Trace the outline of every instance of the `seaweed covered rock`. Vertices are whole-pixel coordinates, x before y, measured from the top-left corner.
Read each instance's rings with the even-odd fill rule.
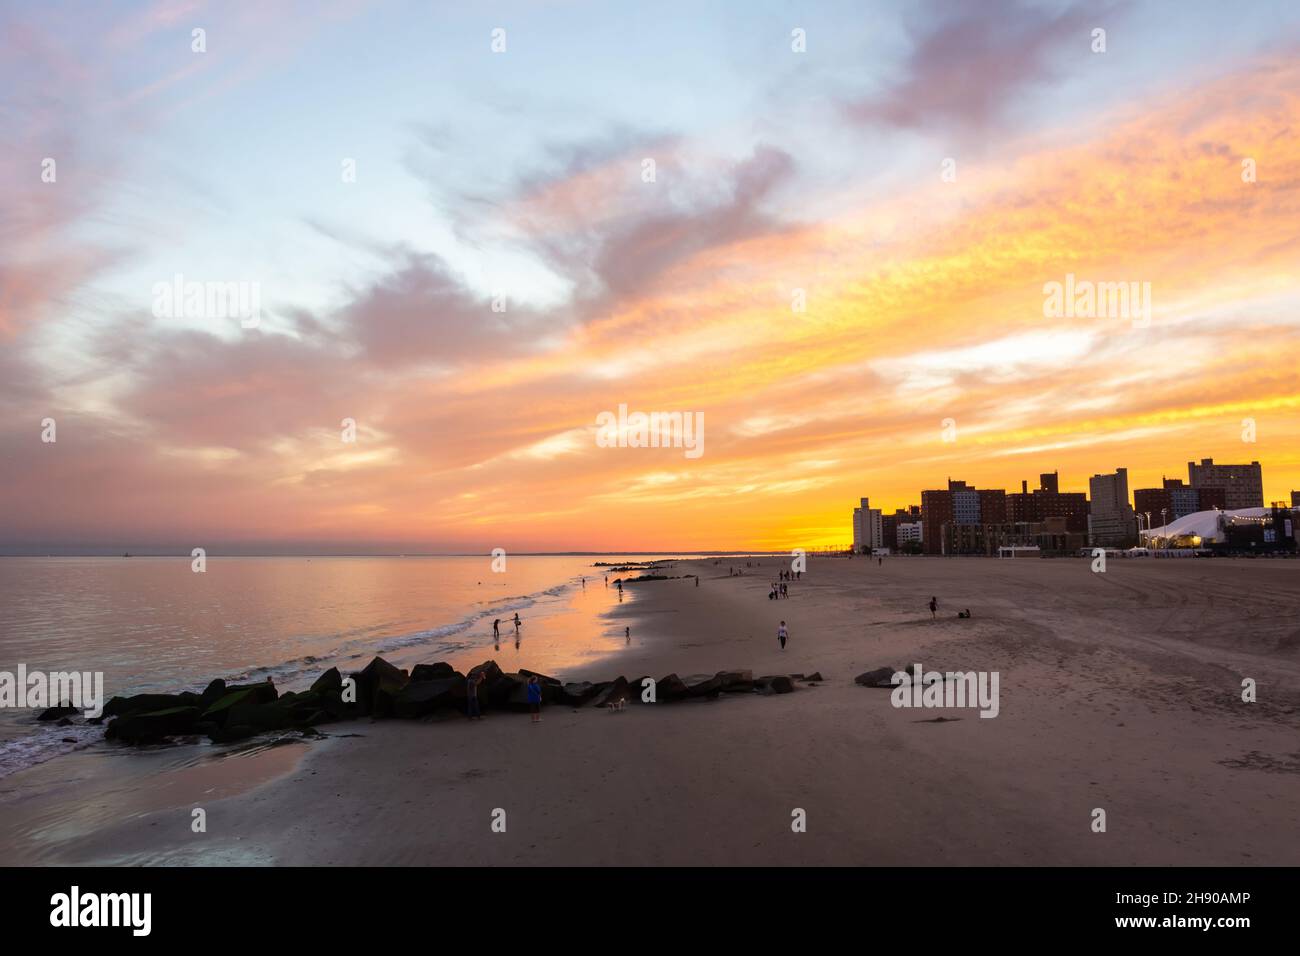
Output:
[[[185,735],[193,732],[201,712],[197,706],[181,706],[153,712],[131,713],[112,719],[106,730],[106,738],[133,744],[158,742],[167,737]]]
[[[149,693],[123,697],[116,696],[110,699],[103,709],[103,717],[112,718],[134,713],[143,713],[161,711],[180,707],[201,706],[201,696],[190,692],[184,692],[177,694],[161,694]]]

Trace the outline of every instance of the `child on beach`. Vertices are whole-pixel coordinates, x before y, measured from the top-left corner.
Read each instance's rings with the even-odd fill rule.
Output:
[[[788,633],[785,621],[781,621],[778,630],[778,639],[782,650],[785,649],[788,636]]]
[[[532,713],[532,723],[540,722],[540,711],[542,700],[542,693],[540,684],[536,676],[530,676],[527,683],[527,697]]]
[[[929,608],[931,611],[932,619],[935,619],[938,605],[936,597],[932,596],[929,603]]]

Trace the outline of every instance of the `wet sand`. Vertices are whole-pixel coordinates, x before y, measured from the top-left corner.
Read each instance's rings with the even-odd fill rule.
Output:
[[[727,563],[693,562],[703,577],[630,586],[635,599],[610,607],[609,627],[631,626],[633,641],[610,660],[555,676],[567,679],[702,673],[739,667],[760,674],[820,671],[826,682],[780,696],[724,695],[718,700],[630,707],[622,714],[550,706],[537,726],[526,715],[492,714],[483,721],[355,722],[324,727],[330,739],[291,747],[292,755],[221,760],[217,778],[199,787],[194,766],[177,767],[174,793],[130,799],[132,775],[144,790],[166,754],[80,757],[114,764],[108,807],[68,818],[68,805],[96,806],[104,769],[92,767],[75,789],[33,786],[61,760],[6,779],[1,788],[0,860],[7,862],[430,864],[1296,865],[1300,855],[1300,561],[1112,561],[1106,574],[1092,574],[1088,560],[894,558],[884,561],[814,559],[783,602],[765,598],[779,562],[730,578]],[[916,663],[935,670],[998,671],[1000,716],[982,720],[975,709],[895,709],[890,691],[854,685],[863,670]],[[1242,677],[1258,681],[1258,703],[1241,702]],[[207,810],[207,833],[190,831],[191,807]],[[783,653],[774,636],[779,619],[788,621],[791,642]],[[1106,833],[1092,832],[1094,808],[1106,810]],[[807,832],[791,832],[792,813],[806,813]],[[938,621],[924,607],[933,593],[940,601]],[[30,826],[39,805],[47,825]]]

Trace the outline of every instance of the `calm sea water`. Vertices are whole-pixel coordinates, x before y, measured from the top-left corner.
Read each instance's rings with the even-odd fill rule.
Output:
[[[281,690],[302,690],[326,668],[357,669],[377,653],[401,666],[443,659],[462,669],[493,657],[506,669],[522,667],[559,674],[622,648],[621,631],[602,616],[620,600],[593,562],[621,560],[610,556],[510,556],[504,573],[493,572],[489,557],[208,557],[205,573],[193,573],[190,557],[76,558],[0,558],[0,671],[14,672],[21,661],[31,670],[103,671],[106,696],[201,688],[214,677],[243,681],[273,677]],[[69,749],[102,740],[102,728],[40,726],[30,710],[0,709],[0,776]],[[500,643],[493,640],[492,621],[502,618]],[[517,642],[511,621],[516,612],[523,621]]]

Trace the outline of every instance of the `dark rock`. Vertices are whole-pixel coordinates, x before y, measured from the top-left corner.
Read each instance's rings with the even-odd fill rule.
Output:
[[[226,727],[220,727],[208,734],[213,743],[230,743],[245,740],[255,736],[256,732],[252,727],[237,725]]]
[[[674,672],[660,679],[656,684],[656,699],[665,702],[670,702],[685,699],[689,694],[689,689],[686,683]]]
[[[896,670],[891,667],[883,667],[858,675],[855,679],[855,683],[866,687],[889,688],[896,686],[891,682]]]
[[[824,680],[819,671],[808,675],[803,679],[807,682],[823,682]]]
[[[628,703],[645,703],[643,696],[646,685],[645,682],[651,679],[648,674],[628,680],[629,695],[627,699]],[[658,700],[658,690],[656,690],[656,700]]]
[[[471,668],[467,675],[467,677],[482,673],[484,676],[484,684],[490,686],[494,682],[504,676],[501,669],[494,660],[489,660]]]
[[[430,714],[440,708],[451,708],[456,706],[457,698],[455,692],[458,686],[463,689],[460,698],[462,705],[466,697],[464,677],[453,672],[453,676],[435,680],[412,680],[402,690],[396,699],[395,716],[402,718],[416,718]]]
[[[491,707],[504,708],[510,705],[510,701],[526,684],[526,678],[518,673],[502,673],[497,668],[495,677],[486,676],[479,686],[480,703]],[[492,669],[486,669],[480,673],[491,675]]]
[[[619,700],[629,701],[633,699],[633,693],[626,679],[621,676],[612,681],[597,685],[601,688],[593,697],[591,701],[593,706],[602,707]]]
[[[199,706],[205,710],[216,702],[228,692],[226,683],[223,679],[217,678],[210,682],[200,696],[200,702]]]
[[[764,695],[792,693],[795,688],[793,681],[789,675],[772,675],[756,678],[754,688]]]
[[[71,726],[74,722],[68,717],[63,717],[57,721],[56,726]]]
[[[540,683],[544,685],[548,685],[562,686],[562,682],[557,679],[535,672],[521,668],[518,673],[522,675],[526,678],[531,677],[537,677]]]
[[[184,692],[179,694],[143,694],[126,697],[114,697],[108,701],[103,710],[103,717],[108,718],[123,716],[127,714],[153,712],[181,707],[200,706],[200,696],[191,692]]]
[[[278,695],[273,683],[264,682],[256,684],[226,687],[227,693],[202,712],[202,720],[226,726],[230,714],[235,707],[242,705],[260,705],[272,703],[277,699]]]
[[[114,719],[107,727],[106,738],[120,740],[127,743],[142,743],[158,741],[166,737],[191,733],[200,715],[200,709],[194,705],[144,713],[131,713]]]
[[[418,664],[412,670],[410,680],[415,681],[423,681],[444,680],[456,676],[458,672],[448,663],[439,661],[432,664]]]
[[[78,713],[77,709],[66,703],[61,703],[58,705],[44,710],[37,718],[37,720],[43,722],[55,720],[59,720]]]
[[[575,682],[562,685],[560,702],[566,705],[574,707],[581,707],[590,701],[599,691],[598,685],[588,682]]]
[[[565,698],[563,690],[563,683],[558,679],[525,669],[521,668],[519,674],[525,679],[536,676],[541,687],[543,703],[548,704],[561,704],[565,702]]]
[[[754,684],[752,671],[746,670],[742,671],[720,671],[717,676],[721,678],[723,691],[728,693],[739,692],[752,692]]]
[[[687,694],[689,698],[715,697],[721,692],[723,684],[721,676],[717,675],[690,675],[683,679],[687,689]]]
[[[65,743],[75,744],[77,742],[76,738],[70,737],[65,737],[60,740]]]
[[[342,676],[337,667],[331,667],[320,675],[311,686],[309,690],[319,692],[328,692],[333,691],[341,694],[342,688]]]
[[[358,713],[381,717],[393,716],[398,696],[409,680],[407,672],[376,656],[362,671],[353,675],[356,685]]]

